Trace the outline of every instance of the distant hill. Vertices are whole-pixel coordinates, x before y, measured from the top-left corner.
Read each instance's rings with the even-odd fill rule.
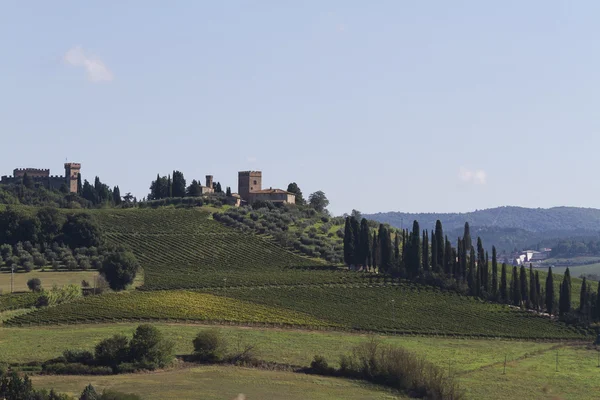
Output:
[[[411,228],[414,220],[418,220],[421,228],[433,229],[438,218],[442,223],[445,232],[451,238],[455,238],[461,235],[465,222],[469,222],[473,237],[481,236],[486,247],[493,245],[502,250],[520,249],[553,239],[571,237],[597,237],[600,231],[600,209],[571,207],[557,207],[546,209],[507,206],[464,213],[414,213],[390,212],[362,215],[367,218],[397,227]]]

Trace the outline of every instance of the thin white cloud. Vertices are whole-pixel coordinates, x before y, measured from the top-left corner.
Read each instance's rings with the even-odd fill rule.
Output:
[[[469,169],[465,167],[460,167],[458,175],[459,180],[462,182],[477,185],[482,185],[486,184],[487,180],[487,175],[485,171],[480,169],[474,170]]]
[[[113,80],[113,74],[104,63],[104,62],[94,55],[90,54],[86,54],[80,46],[76,46],[67,51],[64,57],[64,61],[69,65],[77,67],[82,67],[86,70],[88,78],[91,82],[108,82]]]

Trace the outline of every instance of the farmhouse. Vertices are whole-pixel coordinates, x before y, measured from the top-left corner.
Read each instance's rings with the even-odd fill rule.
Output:
[[[268,201],[274,203],[295,204],[295,194],[285,190],[272,188],[266,189],[262,189],[262,171],[240,171],[238,174],[238,193],[242,201],[249,203],[256,201]]]

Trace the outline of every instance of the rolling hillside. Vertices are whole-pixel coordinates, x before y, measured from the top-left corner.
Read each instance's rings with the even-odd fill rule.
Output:
[[[158,208],[154,209],[98,210],[94,212],[109,242],[129,245],[144,268],[144,283],[140,290],[94,296],[16,316],[6,321],[5,325],[53,324],[120,321],[127,320],[209,321],[242,324],[265,324],[332,329],[419,334],[545,339],[575,339],[587,337],[588,333],[527,312],[404,281],[394,280],[376,274],[350,271],[344,268],[330,266],[283,249],[253,233],[230,228],[210,218],[210,213],[201,209]]]

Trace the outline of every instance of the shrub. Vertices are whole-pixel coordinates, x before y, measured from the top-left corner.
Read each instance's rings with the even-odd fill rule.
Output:
[[[313,360],[311,363],[310,368],[313,373],[321,375],[331,375],[334,373],[334,369],[330,367],[324,357],[319,355],[315,355]]]
[[[51,363],[42,365],[42,371],[47,374],[66,375],[108,375],[113,374],[113,370],[109,367],[103,366],[97,366],[87,365],[80,363]]]
[[[31,272],[33,270],[34,266],[32,262],[30,261],[28,261],[23,264],[23,268],[25,272]]]
[[[42,284],[40,279],[38,278],[32,278],[27,281],[27,285],[29,289],[30,290],[34,292],[40,292],[42,289]]]
[[[42,293],[38,299],[36,305],[37,307],[50,306],[56,305],[68,302],[82,296],[82,292],[80,287],[76,285],[72,284],[70,285],[66,285],[60,288],[55,286],[49,291],[42,290]]]
[[[82,350],[67,350],[63,352],[63,357],[67,363],[80,363],[90,365],[94,363],[94,356],[91,352]]]
[[[139,268],[139,263],[132,252],[123,250],[117,250],[105,256],[100,272],[104,277],[112,290],[118,291],[123,290],[134,281],[136,275]]]
[[[97,364],[106,366],[115,367],[121,363],[129,361],[129,340],[123,335],[118,334],[103,340],[95,347],[95,360]]]
[[[217,362],[221,361],[225,358],[227,349],[227,344],[220,331],[215,329],[210,329],[201,331],[200,331],[193,340],[194,354],[199,361],[208,362]]]
[[[174,343],[164,338],[163,334],[155,326],[147,324],[143,324],[138,326],[130,343],[130,357],[133,362],[141,363],[145,364],[144,369],[156,369],[151,366],[156,366],[161,368],[169,364],[173,358],[173,353]]]

